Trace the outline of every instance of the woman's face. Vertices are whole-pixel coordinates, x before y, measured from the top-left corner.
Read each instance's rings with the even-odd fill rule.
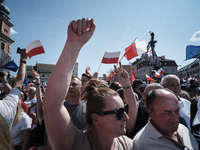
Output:
[[[124,135],[126,132],[126,122],[129,118],[127,114],[124,111],[124,117],[120,120],[118,120],[117,114],[112,114],[104,115],[100,116],[100,124],[102,128],[102,130],[106,132],[109,137],[109,135],[115,137],[122,135]],[[115,110],[120,107],[124,108],[124,104],[122,100],[119,96],[111,96],[113,97],[108,97],[105,99],[106,103],[106,107],[102,110],[103,112],[107,111],[111,111]]]

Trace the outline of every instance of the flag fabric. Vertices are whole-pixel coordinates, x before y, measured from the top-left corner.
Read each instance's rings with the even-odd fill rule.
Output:
[[[161,67],[158,71],[161,76],[164,72],[164,71]]]
[[[161,68],[162,66],[161,62],[160,62],[156,53],[154,49],[151,48],[151,44],[149,43],[147,47],[147,52],[146,53],[142,55],[142,59],[143,58],[151,63],[153,63],[157,68]]]
[[[26,74],[25,77],[22,87],[26,88],[24,87],[27,86],[29,84],[26,78]]]
[[[130,79],[132,85],[133,83],[134,79],[135,81],[136,73],[135,71],[132,66],[131,74]]]
[[[109,76],[108,79],[110,82],[111,80],[111,78],[116,74],[114,70],[112,71],[111,71]]]
[[[85,68],[85,73],[90,74],[88,75],[93,76],[93,74],[89,66],[87,64],[86,70]]]
[[[199,79],[197,75],[195,73],[195,77],[196,81],[199,81]]]
[[[30,44],[26,46],[26,52],[28,53],[29,59],[33,56],[40,54],[45,53],[44,49],[40,40],[36,40],[30,43]]]
[[[124,56],[125,56],[127,60],[131,60],[131,59],[144,53],[147,51],[146,46],[146,41],[141,41],[135,40],[135,42],[125,49],[125,53]]]
[[[164,73],[164,71],[161,67],[158,71],[155,71],[155,75],[153,75],[157,78]]]
[[[152,51],[150,43],[149,43],[147,47],[147,52],[142,55],[142,59],[143,58],[151,63],[153,63],[153,58]]]
[[[153,56],[154,60],[153,58],[154,64],[155,66],[159,68],[163,67],[162,66],[161,62],[159,60],[155,51],[156,50],[152,50]]]
[[[200,58],[200,46],[188,45],[186,48],[186,60],[193,58]]]
[[[160,73],[156,71],[154,76],[157,78],[160,76]]]
[[[101,63],[108,64],[118,63],[118,59],[119,59],[120,52],[114,52],[110,53],[105,51],[103,58]]]
[[[13,59],[12,61],[11,61],[0,68],[2,68],[6,69],[16,72],[17,71],[19,67],[18,67],[14,61]]]
[[[146,77],[147,81],[155,82],[155,80],[151,78],[146,74]]]

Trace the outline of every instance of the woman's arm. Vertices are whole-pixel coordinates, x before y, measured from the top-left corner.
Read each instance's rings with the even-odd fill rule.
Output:
[[[38,73],[33,69],[32,70],[32,75],[36,81],[36,97],[37,101],[36,106],[37,104],[36,110],[39,121],[40,126],[43,120],[43,112],[42,103],[43,103],[41,90],[40,85],[40,77]]]
[[[117,73],[118,78],[122,84],[124,95],[125,98],[129,106],[129,112],[128,117],[129,115],[129,119],[126,123],[126,129],[128,134],[130,134],[132,131],[135,125],[136,120],[138,111],[137,103],[137,99],[135,93],[133,91],[130,81],[128,73],[126,70],[124,70],[121,64],[121,62],[119,62],[120,66],[120,71],[115,65],[115,69]]]
[[[63,50],[59,59],[50,77],[46,91],[44,97],[43,105],[44,107],[44,119],[49,140],[53,149],[70,149],[74,143],[75,137],[75,129],[67,110],[63,104],[65,98],[68,91],[71,80],[72,72],[81,48],[91,37],[95,29],[95,25],[93,19],[87,19],[83,18],[83,19],[71,22],[68,27],[68,37]]]
[[[31,129],[29,128],[30,129],[21,130],[21,132],[23,143],[21,150],[28,150],[30,148],[31,144]]]

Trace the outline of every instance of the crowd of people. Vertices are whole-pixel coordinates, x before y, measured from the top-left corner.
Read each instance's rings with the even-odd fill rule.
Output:
[[[150,83],[137,79],[131,84],[129,75],[127,71],[123,69],[121,62],[119,62],[119,67],[115,66],[114,67],[119,82],[108,83],[99,79],[96,72],[93,77],[83,72],[81,79],[72,75],[72,72],[81,48],[89,41],[93,34],[96,26],[93,19],[84,18],[77,20],[73,20],[68,27],[68,36],[65,45],[58,61],[49,79],[47,89],[41,83],[39,74],[32,68],[32,75],[36,82],[30,86],[22,88],[26,70],[26,64],[27,54],[24,48],[20,55],[20,64],[16,79],[7,79],[8,73],[5,72],[3,76],[0,76],[0,80],[3,85],[1,89],[0,112],[0,149],[5,150],[35,150],[39,149],[58,150],[66,149],[75,150],[139,150],[176,150],[180,149],[195,150],[199,150],[200,140],[200,104],[198,100],[200,95],[199,88],[199,82],[193,79],[187,84],[183,83],[182,75],[167,75],[163,77],[160,83]]]

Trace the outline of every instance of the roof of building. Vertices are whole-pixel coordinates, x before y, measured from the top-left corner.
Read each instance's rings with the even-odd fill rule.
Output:
[[[179,69],[178,72],[180,72],[185,71],[189,69],[200,65],[200,60],[198,57],[196,60],[189,64]]]

